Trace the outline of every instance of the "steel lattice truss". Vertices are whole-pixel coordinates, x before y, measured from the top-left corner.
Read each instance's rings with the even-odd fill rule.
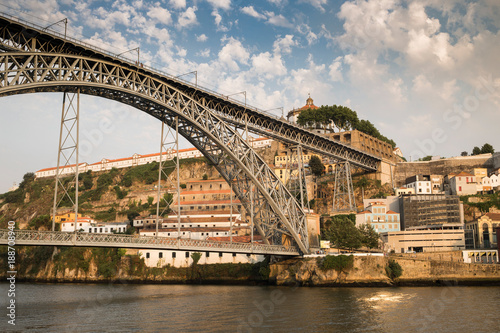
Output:
[[[369,171],[377,171],[380,158],[358,150],[347,145],[316,134],[298,126],[237,102],[214,92],[199,87],[182,80],[149,68],[138,67],[131,61],[124,58],[120,58],[110,52],[54,32],[45,31],[40,27],[28,22],[22,22],[16,18],[10,18],[0,15],[0,48],[9,51],[42,52],[71,54],[90,57],[94,59],[108,60],[139,71],[148,73],[154,76],[161,76],[163,80],[214,112],[220,117],[235,126],[246,127],[251,131],[277,140],[295,145],[299,144],[305,149],[334,158],[339,161],[349,161],[351,165]]]
[[[208,108],[196,102],[189,96],[165,83],[161,80],[114,63],[77,56],[41,53],[7,53],[0,53],[0,96],[32,92],[49,91],[70,91],[77,89],[86,94],[100,96],[131,105],[150,114],[171,126],[175,125],[175,117],[179,116],[179,133],[186,138],[208,158],[228,182],[233,183],[234,190],[247,210],[250,211],[249,189],[251,181],[255,186],[256,190],[253,196],[254,217],[257,229],[267,244],[282,244],[285,235],[294,240],[303,253],[308,253],[308,240],[306,218],[303,211],[290,193],[264,161],[231,125],[223,121]]]
[[[269,254],[293,256],[300,254],[296,248],[279,245],[274,245],[224,242],[160,237],[137,236],[131,235],[99,234],[76,233],[45,231],[19,230],[15,230],[15,245],[52,246],[70,246],[93,247],[137,248],[142,249],[196,250],[199,251],[226,252],[260,254]],[[0,229],[0,245],[6,245],[9,243],[8,238],[9,229]]]

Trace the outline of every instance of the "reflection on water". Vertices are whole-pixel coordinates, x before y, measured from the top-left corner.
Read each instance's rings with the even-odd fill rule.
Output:
[[[496,316],[500,305],[500,287],[343,288],[306,288],[243,286],[132,285],[38,284],[22,284],[18,283],[16,296],[17,316],[15,331],[22,332],[224,332],[434,332],[490,332],[498,329]],[[7,284],[0,284],[1,308],[6,309]],[[12,328],[4,318],[0,323],[0,332]]]

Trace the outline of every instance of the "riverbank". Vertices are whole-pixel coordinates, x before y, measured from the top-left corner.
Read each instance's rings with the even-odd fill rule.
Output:
[[[324,287],[333,286],[364,286],[368,287],[381,286],[434,286],[449,285],[500,285],[500,265],[476,264],[471,264],[456,262],[409,258],[365,256],[367,257],[353,257],[351,266],[325,270],[322,266],[322,258],[301,260],[291,259],[270,265],[270,280],[277,285],[320,286]],[[388,269],[390,261],[396,263],[401,269],[401,275],[397,277],[389,277]]]
[[[123,249],[61,247],[17,247],[17,281],[33,282],[88,283],[157,284],[201,284],[224,285],[260,285],[330,287],[334,286],[359,287],[469,285],[500,285],[500,265],[472,264],[449,260],[432,260],[437,257],[422,258],[369,256],[361,257],[344,256],[311,258],[298,258],[283,260],[270,264],[269,260],[254,264],[227,264],[195,265],[185,268],[179,268],[168,266],[151,268],[146,266],[143,259],[132,255],[126,255]],[[7,255],[2,247],[0,251],[0,264],[5,268]],[[447,254],[446,258],[455,258]],[[330,263],[324,261],[336,259]],[[394,270],[400,271],[395,275]],[[0,275],[2,279],[8,277]]]

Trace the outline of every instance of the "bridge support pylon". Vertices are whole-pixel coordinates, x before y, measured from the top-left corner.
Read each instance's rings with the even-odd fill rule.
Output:
[[[350,164],[346,161],[347,162],[337,163],[335,166],[335,180],[333,198],[333,213],[350,213],[348,212],[356,213],[356,206],[353,187],[352,181]]]
[[[301,145],[294,146],[289,146],[287,150],[287,156],[285,176],[285,183],[288,189],[295,197],[301,206],[302,210],[306,210],[309,211],[309,203],[307,191],[307,186],[305,169],[304,164],[304,157],[303,150]]]
[[[158,237],[160,218],[171,207],[175,197],[177,200],[177,223],[178,237],[180,237],[181,217],[180,185],[179,150],[179,138],[178,125],[179,127],[178,117],[175,117],[174,123],[172,127],[168,126],[162,121],[161,136],[161,142],[159,160],[157,201],[156,214],[156,230],[155,237]],[[165,181],[162,191],[162,177]],[[164,206],[160,207],[163,202]]]
[[[77,228],[78,212],[78,200],[79,184],[78,180],[79,170],[79,116],[80,94],[79,88],[74,92],[64,92],[60,126],[60,130],[55,186],[52,214],[52,231],[55,231],[55,225],[57,209],[66,198],[72,206],[74,214],[74,231],[76,232]],[[63,182],[64,177],[73,177],[67,182]],[[58,197],[59,190],[62,190],[62,196]]]

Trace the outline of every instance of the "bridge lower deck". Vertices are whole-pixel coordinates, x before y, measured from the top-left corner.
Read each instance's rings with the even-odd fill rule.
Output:
[[[67,246],[90,247],[136,248],[141,249],[174,250],[178,250],[208,252],[218,252],[272,255],[296,256],[300,254],[295,247],[249,243],[222,242],[203,240],[198,240],[179,238],[155,237],[132,235],[110,234],[74,233],[63,232],[20,230],[14,230],[14,239],[11,232],[9,241],[9,230],[5,229],[0,229],[0,245],[22,246]]]

